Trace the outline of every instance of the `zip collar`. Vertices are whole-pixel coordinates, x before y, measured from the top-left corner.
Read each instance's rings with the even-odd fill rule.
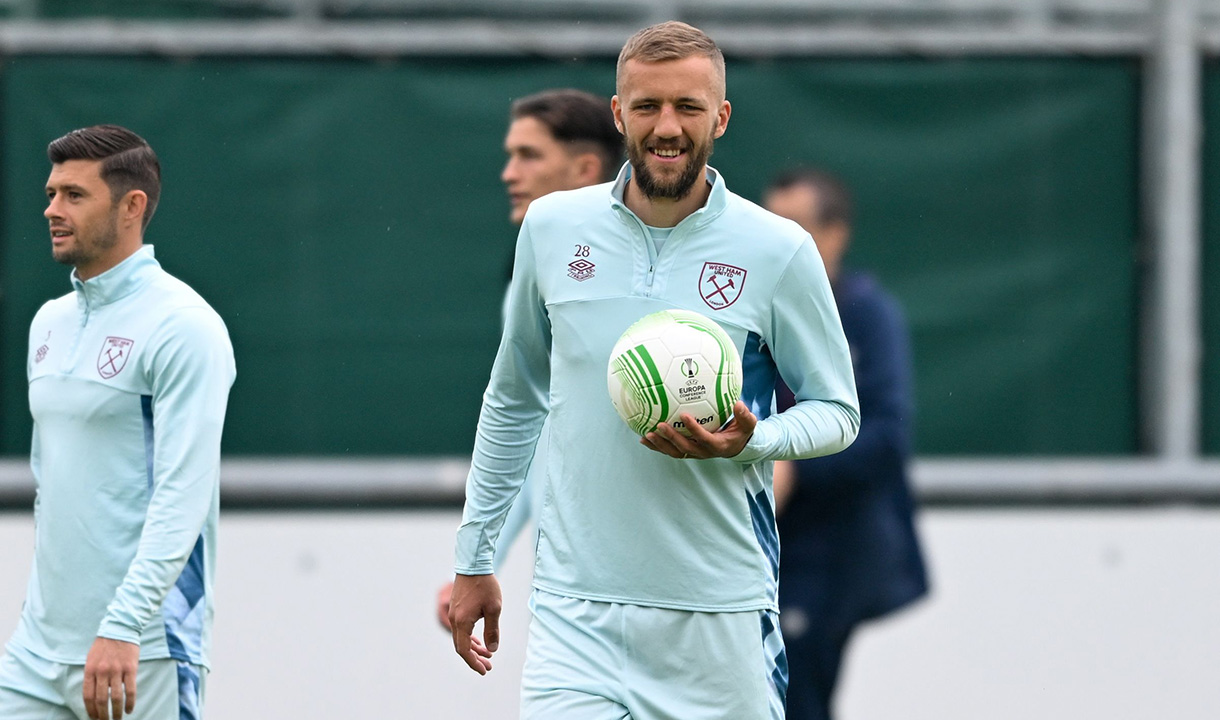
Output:
[[[111,303],[132,293],[144,286],[156,273],[161,267],[154,255],[154,247],[150,245],[142,245],[138,250],[114,267],[90,279],[82,281],[74,268],[69,277],[77,295],[78,303],[87,307],[94,308]]]
[[[721,174],[709,165],[706,169],[706,181],[712,188],[708,198],[704,205],[678,223],[678,226],[689,223],[696,227],[703,226],[718,217],[728,206],[728,190]],[[625,213],[639,221],[638,216],[624,204],[625,189],[632,174],[632,165],[628,162],[623,165],[611,189],[611,206],[621,214]]]

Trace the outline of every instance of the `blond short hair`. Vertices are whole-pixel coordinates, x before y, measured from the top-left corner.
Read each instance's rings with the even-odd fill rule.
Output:
[[[643,62],[657,62],[683,59],[693,56],[703,56],[711,60],[717,75],[720,99],[725,98],[725,63],[723,54],[714,41],[702,31],[690,25],[677,21],[668,21],[642,29],[627,40],[619,55],[616,73],[616,91],[621,93],[625,64],[630,60],[639,60]]]

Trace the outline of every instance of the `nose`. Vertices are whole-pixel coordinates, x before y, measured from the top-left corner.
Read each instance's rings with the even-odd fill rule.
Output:
[[[657,136],[666,138],[679,137],[682,133],[682,127],[679,121],[677,113],[673,107],[666,106],[661,109],[657,124],[654,131]]]
[[[510,157],[507,161],[502,171],[500,178],[506,184],[511,184],[518,179],[518,172],[516,159]]]
[[[51,220],[63,217],[58,209],[57,200],[58,195],[54,198],[49,198],[47,207],[44,211],[44,217]]]

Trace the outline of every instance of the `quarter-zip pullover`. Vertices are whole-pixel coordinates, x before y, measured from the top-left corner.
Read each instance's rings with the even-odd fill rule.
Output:
[[[622,201],[631,166],[625,165],[616,182],[548,195],[531,204],[520,232],[507,305],[506,327],[483,401],[456,550],[456,572],[463,574],[491,573],[494,547],[506,513],[524,477],[544,419],[550,412],[548,452],[534,462],[545,463],[534,586],[551,593],[581,599],[700,611],[775,610],[779,549],[773,509],[770,461],[836,453],[851,443],[859,427],[858,405],[847,346],[821,260],[807,232],[728,191],[720,174],[709,168],[710,197],[703,207],[677,224],[658,253],[643,222]],[[743,452],[731,459],[677,460],[645,448],[614,411],[606,389],[608,354],[624,329],[646,314],[668,308],[695,310],[717,321],[732,338],[743,359],[743,399],[761,421]],[[777,372],[793,387],[798,403],[785,413],[771,414]]]
[[[82,664],[97,636],[141,644],[141,660],[171,657],[207,667],[213,609],[212,594],[218,513],[220,441],[228,394],[235,375],[232,347],[223,321],[195,291],[162,270],[148,244],[115,267],[85,282],[72,273],[73,292],[44,304],[31,324],[27,365],[30,407],[34,422],[31,465],[37,483],[35,560],[19,625],[10,643],[45,659],[66,664]]]

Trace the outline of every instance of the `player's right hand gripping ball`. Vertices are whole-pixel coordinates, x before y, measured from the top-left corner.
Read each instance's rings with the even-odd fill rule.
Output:
[[[733,407],[741,392],[742,367],[739,352],[727,333],[714,321],[696,312],[676,309],[656,312],[642,318],[625,331],[611,352],[608,369],[608,389],[614,408],[632,430],[642,436],[654,430],[660,422],[668,422],[686,436],[690,433],[678,416],[688,413],[710,432],[719,429],[732,417]]]

